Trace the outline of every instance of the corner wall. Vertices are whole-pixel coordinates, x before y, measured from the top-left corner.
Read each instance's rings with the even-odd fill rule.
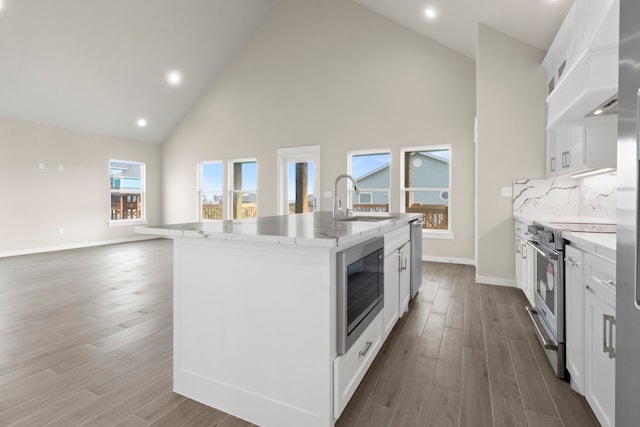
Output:
[[[479,28],[476,81],[477,85],[478,136],[477,149],[478,163],[477,178],[477,198],[478,202],[477,221],[477,279],[483,283],[507,285],[515,285],[514,232],[511,197],[501,197],[501,187],[512,187],[512,180],[522,177],[541,178],[545,177],[546,125],[545,108],[546,78],[541,64],[544,52],[481,24]]]
[[[441,259],[474,261],[474,233],[473,204],[474,163],[473,124],[475,113],[475,66],[473,61],[353,2],[341,0],[279,0],[244,48],[231,61],[163,146],[163,223],[195,221],[197,212],[197,163],[201,161],[258,158],[258,216],[276,215],[277,192],[276,153],[277,148],[312,145],[321,145],[321,192],[333,191],[333,179],[347,170],[347,151],[366,149],[391,149],[391,211],[400,209],[400,148],[451,143],[453,172],[451,187],[452,222],[456,240],[424,240],[424,257],[436,256]],[[331,199],[320,198],[322,210],[331,210]]]
[[[133,226],[108,226],[110,213],[109,159],[140,161],[146,164],[147,219],[150,225],[160,222],[160,187],[159,182],[160,146],[14,120],[0,119],[0,243],[0,256],[85,246],[103,243],[136,239],[141,237],[133,233]],[[39,163],[44,163],[44,170],[39,169]],[[63,172],[58,171],[58,165],[63,165]],[[63,235],[57,232],[62,227]]]

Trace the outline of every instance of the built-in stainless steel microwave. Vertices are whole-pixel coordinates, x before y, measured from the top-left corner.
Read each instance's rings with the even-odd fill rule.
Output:
[[[347,351],[382,309],[384,305],[384,240],[382,236],[339,252],[337,256],[337,348],[339,354],[343,354]]]

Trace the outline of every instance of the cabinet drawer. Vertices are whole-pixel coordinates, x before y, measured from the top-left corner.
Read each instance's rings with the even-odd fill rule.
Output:
[[[585,280],[588,290],[592,291],[610,305],[615,307],[616,299],[615,295],[616,289],[616,265],[613,263],[588,253],[585,256]]]
[[[334,418],[338,418],[351,398],[368,369],[371,365],[382,344],[383,328],[383,312],[380,312],[369,326],[353,345],[348,352],[341,356],[336,357],[334,361]]]
[[[410,229],[408,225],[406,225],[398,229],[385,234],[384,236],[385,252],[385,256],[391,253],[399,248],[403,245],[410,240]]]

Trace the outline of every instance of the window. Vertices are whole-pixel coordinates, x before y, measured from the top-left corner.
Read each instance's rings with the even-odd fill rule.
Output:
[[[110,160],[109,167],[111,210],[110,217],[111,221],[117,221],[136,220],[141,221],[145,219],[145,167],[144,163],[114,160]]]
[[[348,165],[349,171],[360,188],[360,194],[353,194],[353,212],[389,212],[390,178],[390,164],[391,156],[389,151],[371,150],[367,151],[351,152],[348,156]]]
[[[248,218],[255,218],[257,215],[257,162],[254,160],[236,160],[230,162],[229,173],[230,203],[229,217],[233,219]]]
[[[204,220],[223,220],[223,163],[220,161],[210,161],[208,162],[203,162],[199,164],[199,189],[198,193],[199,215],[199,219]]]
[[[412,213],[421,213],[423,217],[424,229],[437,232],[450,231],[450,200],[451,154],[450,146],[430,146],[425,147],[406,149],[402,151],[403,159],[402,194],[403,199],[402,204],[405,212]]]

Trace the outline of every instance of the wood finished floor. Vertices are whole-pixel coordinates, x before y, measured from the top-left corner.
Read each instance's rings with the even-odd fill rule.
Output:
[[[172,256],[170,240],[156,240],[84,249],[0,259],[0,426],[226,426],[247,426],[251,424],[173,393],[171,375],[172,353]],[[555,379],[524,310],[525,296],[517,289],[475,284],[473,267],[445,264],[423,263],[423,287],[409,313],[397,325],[339,421],[337,426],[598,426],[583,398],[570,390],[567,383]]]

